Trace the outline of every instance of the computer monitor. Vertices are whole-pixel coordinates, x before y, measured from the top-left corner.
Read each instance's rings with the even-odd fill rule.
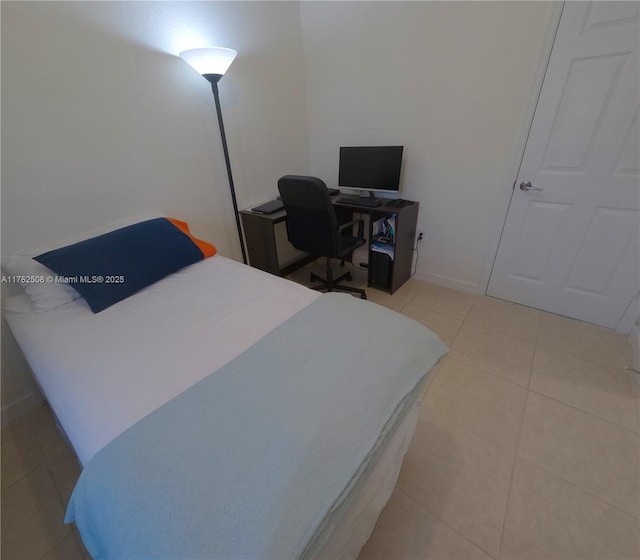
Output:
[[[362,147],[341,147],[339,161],[339,186],[362,191],[376,191],[398,193],[399,187],[403,150],[403,146],[366,146]]]

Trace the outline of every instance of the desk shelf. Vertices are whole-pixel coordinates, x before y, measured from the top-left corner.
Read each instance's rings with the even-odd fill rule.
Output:
[[[370,239],[375,240],[379,225],[387,218],[394,230],[393,240],[385,245],[393,250],[388,252],[375,251],[369,245],[369,285],[392,294],[396,291],[410,278],[413,261],[413,249],[416,235],[419,204],[415,202],[414,204],[400,208],[385,206],[377,207],[370,210]],[[390,253],[394,254],[392,259]]]

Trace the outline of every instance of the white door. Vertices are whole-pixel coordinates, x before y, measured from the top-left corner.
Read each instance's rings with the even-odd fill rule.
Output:
[[[638,17],[640,4],[636,2],[566,2],[561,18],[499,246],[487,293],[493,296],[609,327],[616,327],[631,301],[640,289],[639,252],[640,163],[638,118],[639,102],[638,47],[640,40]]]

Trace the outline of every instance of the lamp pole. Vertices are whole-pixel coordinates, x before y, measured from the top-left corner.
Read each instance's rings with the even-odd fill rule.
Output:
[[[228,178],[236,224],[244,263],[247,264],[247,257],[237,202],[225,131],[219,97],[218,83],[238,53],[231,49],[217,47],[186,50],[180,53],[180,57],[184,60],[203,76],[210,83],[214,97]]]
[[[242,229],[240,219],[236,196],[234,183],[228,149],[219,96],[218,86],[217,83],[222,76],[218,74],[203,74],[203,77],[209,81],[213,92],[223,149],[229,184],[235,218],[241,249],[244,264],[248,264]]]

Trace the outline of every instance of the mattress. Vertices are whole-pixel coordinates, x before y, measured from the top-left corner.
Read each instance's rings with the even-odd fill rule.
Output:
[[[246,266],[221,256],[215,256],[181,270],[98,314],[93,314],[84,300],[79,299],[47,312],[19,313],[5,312],[5,316],[37,379],[83,466],[102,448],[134,423],[229,362],[266,334],[318,297],[318,293],[297,284]]]
[[[372,533],[379,516],[394,491],[404,457],[407,452],[417,425],[419,414],[419,406],[416,402],[409,410],[404,419],[400,420],[394,432],[390,434],[388,440],[380,449],[378,455],[372,463],[371,468],[359,481],[338,511],[334,513],[328,525],[304,556],[305,560],[309,559],[355,560]]]

